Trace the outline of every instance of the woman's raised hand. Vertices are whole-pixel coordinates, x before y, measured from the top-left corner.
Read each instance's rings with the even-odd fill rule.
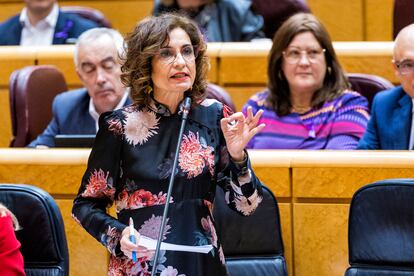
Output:
[[[264,110],[260,110],[253,116],[252,108],[248,106],[247,111],[247,116],[245,117],[242,112],[238,112],[233,114],[228,117],[221,119],[221,128],[225,138],[227,146],[228,151],[231,157],[235,161],[242,161],[244,158],[244,149],[252,137],[262,130],[266,126],[263,124],[257,125],[260,118]]]

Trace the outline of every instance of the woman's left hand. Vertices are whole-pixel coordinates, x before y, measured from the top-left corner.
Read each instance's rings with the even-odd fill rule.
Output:
[[[244,149],[252,137],[262,130],[265,126],[265,124],[257,125],[260,118],[264,110],[259,110],[254,116],[251,107],[247,107],[247,115],[246,117],[240,112],[235,113],[226,118],[221,119],[221,128],[225,138],[227,146],[228,151],[231,157],[235,161],[242,161],[244,158]]]

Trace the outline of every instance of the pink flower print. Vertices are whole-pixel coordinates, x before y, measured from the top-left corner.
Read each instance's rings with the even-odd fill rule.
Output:
[[[145,221],[143,225],[140,228],[138,232],[142,235],[146,236],[153,239],[157,240],[159,235],[159,231],[161,224],[162,220],[162,216],[156,216],[153,214],[151,218]],[[166,235],[170,233],[169,231],[171,227],[172,226],[168,225],[169,218],[167,218],[165,228],[164,226],[164,231],[162,240],[166,240]]]
[[[236,210],[240,212],[245,216],[247,216],[253,213],[256,209],[262,200],[262,198],[258,193],[256,189],[253,194],[248,198],[245,197],[242,193],[241,188],[231,181],[231,186],[234,192],[234,197],[233,201],[235,204]],[[226,197],[228,196],[227,194]]]
[[[101,198],[106,196],[112,198],[113,198],[115,191],[115,190],[112,186],[112,178],[108,179],[109,173],[108,171],[105,175],[105,172],[101,169],[97,170],[99,171],[95,170],[94,171],[89,178],[85,191],[81,195],[85,197],[90,197]]]
[[[118,119],[112,119],[108,121],[108,128],[113,134],[121,136],[123,132],[122,125],[121,121]]]
[[[136,209],[141,208],[146,206],[150,206],[154,205],[156,200],[153,196],[152,193],[143,189],[140,189],[136,191],[130,196],[128,203],[128,208],[131,209]]]
[[[102,234],[101,239],[102,243],[106,246],[109,252],[114,255],[116,254],[115,251],[117,245],[120,239],[121,235],[121,233],[114,227],[108,226],[106,233]]]
[[[219,251],[219,257],[222,264],[225,265],[225,258],[222,246],[220,246]]]
[[[125,116],[125,135],[127,142],[134,146],[138,145],[142,145],[147,142],[149,138],[157,134],[156,129],[158,129],[158,123],[159,119],[156,117],[155,113],[147,110],[143,110],[141,111],[136,111],[128,113],[129,112],[124,112]]]
[[[209,209],[210,214],[212,214],[213,206],[213,205],[210,201],[206,200],[203,200],[204,205],[207,206],[208,210]]]
[[[137,262],[133,263],[132,260],[129,259],[125,257],[119,257],[111,256],[108,269],[108,276],[116,276],[133,275],[148,276],[151,274],[148,270],[147,258],[138,258]]]
[[[211,242],[215,248],[216,246],[217,248],[217,236],[215,228],[212,222],[210,217],[209,216],[206,218],[202,218],[201,221],[202,226],[205,231],[211,235]]]
[[[233,114],[234,113],[232,109],[228,106],[224,104],[223,105],[223,116],[226,118]]]
[[[213,148],[210,146],[204,145],[204,147],[200,144],[199,137],[199,133],[195,134],[192,132],[190,130],[188,135],[184,135],[180,149],[179,160],[179,165],[182,170],[187,173],[187,178],[192,178],[202,173],[203,168],[206,166],[206,162],[209,167],[210,173],[214,173],[214,161]]]
[[[171,266],[167,266],[167,268],[166,268],[161,272],[160,276],[185,276],[185,274],[182,274],[178,275],[178,270]]]
[[[116,207],[116,211],[119,212],[123,210],[128,208],[128,203],[129,195],[127,191],[125,190],[123,190],[120,194],[119,192],[117,199],[115,203]]]

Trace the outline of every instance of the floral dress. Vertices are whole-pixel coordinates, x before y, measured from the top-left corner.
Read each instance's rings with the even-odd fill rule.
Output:
[[[140,234],[157,240],[164,206],[181,121],[181,112],[172,115],[166,107],[152,100],[149,106],[132,105],[116,111],[105,113],[100,117],[99,129],[77,197],[74,201],[73,212],[74,219],[107,248],[111,254],[108,275],[151,275],[153,260],[142,257],[135,264],[121,252],[119,242],[123,229],[127,226],[129,218],[133,218],[135,227]],[[228,115],[228,108],[215,100],[206,100],[190,110],[182,141],[169,210],[162,240],[166,242],[192,246],[212,244],[214,249],[207,254],[171,251],[160,251],[156,269],[156,275],[227,275],[223,250],[216,232],[212,211],[216,186],[223,188],[228,206],[243,215],[250,215],[262,200],[261,184],[251,169],[249,159],[241,163],[231,162],[220,127],[220,119]],[[115,202],[117,219],[108,215],[106,211]]]

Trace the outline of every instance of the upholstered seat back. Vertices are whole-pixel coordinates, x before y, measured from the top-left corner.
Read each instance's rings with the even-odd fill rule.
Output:
[[[24,258],[25,269],[27,276],[40,276],[69,275],[69,260],[67,244],[63,221],[58,207],[52,197],[47,193],[39,188],[30,185],[14,184],[0,184],[0,202],[10,209],[16,216],[22,228],[22,229],[16,232],[16,235],[21,244],[21,251]]]
[[[207,87],[207,98],[215,99],[231,108],[235,113],[236,109],[235,106],[232,100],[230,95],[221,87],[217,85],[210,83],[209,83]]]
[[[63,75],[55,66],[47,65],[42,65],[38,66],[30,66],[14,71],[11,75],[9,81],[9,99],[11,116],[12,130],[13,137],[10,146],[13,147],[24,147],[42,133],[52,118],[52,104],[54,97],[58,94],[67,90],[66,82]]]
[[[112,28],[112,24],[110,22],[104,15],[102,12],[96,9],[90,7],[76,6],[64,6],[60,7],[60,9],[65,12],[75,14],[79,16],[94,22],[100,27]]]
[[[244,217],[232,210],[225,204],[223,189],[217,188],[213,215],[221,238],[229,274],[235,276],[268,275],[278,276],[287,275],[286,263],[283,255],[284,251],[279,218],[279,211],[276,199],[272,193],[267,187],[263,186],[263,200],[255,212],[251,216]]]
[[[264,30],[266,37],[272,39],[275,33],[286,19],[293,15],[297,13],[302,12],[310,13],[310,9],[308,5],[305,0],[252,0],[252,7],[254,11],[263,16],[264,22]]]
[[[354,194],[350,207],[349,224],[349,260],[351,267],[346,271],[346,276],[355,275],[361,276],[382,275],[414,275],[414,179],[392,179],[382,181],[363,187]]]
[[[389,89],[395,87],[392,83],[386,79],[376,75],[356,73],[348,73],[347,76],[353,90],[358,92],[362,95],[366,97],[371,108],[372,101],[376,93],[377,93],[383,90]]]

